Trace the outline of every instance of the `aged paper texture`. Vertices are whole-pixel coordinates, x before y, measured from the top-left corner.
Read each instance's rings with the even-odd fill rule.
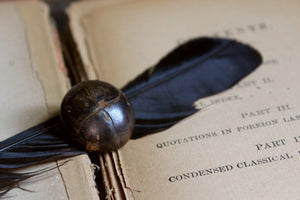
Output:
[[[123,194],[128,199],[299,199],[300,173],[300,135],[298,131],[300,127],[299,76],[300,25],[299,21],[300,5],[298,1],[239,1],[235,0],[221,1],[181,1],[177,0],[165,1],[150,0],[148,1],[105,1],[74,4],[69,11],[70,16],[78,14],[76,18],[71,18],[71,25],[76,32],[75,37],[79,45],[79,49],[86,60],[86,67],[91,79],[96,77],[121,87],[146,68],[155,64],[165,55],[180,44],[195,37],[208,36],[232,38],[250,44],[262,54],[264,61],[259,68],[231,89],[217,95],[197,101],[194,105],[201,110],[196,114],[184,120],[168,130],[131,141],[119,151],[112,154],[113,160],[107,159],[107,170],[116,175],[109,178],[118,180],[122,187],[118,189],[118,183],[112,186],[111,195],[117,191],[115,196]]]

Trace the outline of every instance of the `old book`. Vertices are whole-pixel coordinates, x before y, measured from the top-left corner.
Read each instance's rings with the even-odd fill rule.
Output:
[[[0,72],[0,87],[1,95],[0,102],[1,112],[0,117],[1,141],[15,134],[44,121],[57,114],[63,96],[70,86],[65,67],[63,62],[58,40],[54,27],[49,17],[47,6],[40,2],[36,1],[2,1],[0,4]],[[20,185],[21,189],[14,189],[5,194],[3,197],[9,199],[99,199],[93,178],[93,172],[90,160],[87,155],[81,155],[73,158],[68,162],[62,166],[59,164],[65,161],[59,161],[22,169],[19,172],[30,172],[48,168],[53,168],[53,170],[28,180],[24,182]]]
[[[119,151],[100,156],[107,194],[112,199],[299,199],[299,167],[300,138],[298,130],[300,126],[299,121],[300,104],[298,100],[299,94],[299,33],[300,27],[299,20],[300,6],[297,0],[284,1],[240,1],[236,0],[222,1],[211,1],[149,0],[145,1],[123,0],[105,1],[83,1],[72,4],[68,11],[70,27],[77,53],[81,61],[81,66],[89,79],[100,79],[121,87],[146,68],[155,64],[165,55],[180,44],[193,38],[204,36],[225,37],[234,38],[250,44],[261,52],[265,62],[258,69],[231,89],[220,94],[194,102],[195,106],[199,108],[199,112],[165,131],[131,141]]]

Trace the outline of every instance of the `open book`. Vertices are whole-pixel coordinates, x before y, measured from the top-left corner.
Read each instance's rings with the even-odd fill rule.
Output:
[[[118,87],[123,86],[147,68],[154,65],[169,52],[181,44],[191,39],[206,36],[233,38],[251,45],[260,51],[265,62],[255,71],[231,89],[208,98],[198,100],[195,105],[200,111],[165,131],[133,140],[118,151],[99,156],[104,184],[97,187],[105,187],[106,193],[101,197],[112,199],[299,199],[300,173],[300,147],[299,120],[300,104],[298,100],[299,78],[298,58],[300,25],[298,21],[300,10],[299,2],[295,0],[275,3],[271,0],[250,2],[234,0],[222,1],[192,0],[188,1],[172,0],[107,0],[74,2],[68,9],[70,36],[66,42],[69,46],[69,58],[76,60],[70,68],[82,79],[98,79],[109,82]],[[7,2],[0,5],[1,12],[0,27],[10,27],[0,32],[2,43],[0,61],[5,67],[1,68],[1,88],[8,97],[0,106],[4,109],[1,121],[6,123],[0,128],[8,133],[2,139],[42,121],[57,113],[61,99],[69,86],[54,31],[48,16],[47,9],[43,4],[36,2]],[[10,192],[17,199],[99,199],[94,185],[90,161],[86,155],[76,157],[66,164],[49,173],[48,178],[29,185],[29,189],[36,191],[32,193],[16,189]],[[23,111],[8,118],[4,117],[10,113],[8,102],[22,107]],[[26,91],[22,99],[16,98],[21,92]],[[52,167],[59,163],[50,163]],[[33,170],[43,167],[35,166]],[[28,116],[28,108],[32,115]]]

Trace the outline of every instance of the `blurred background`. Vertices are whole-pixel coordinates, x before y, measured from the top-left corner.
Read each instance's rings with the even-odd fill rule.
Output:
[[[65,13],[64,11],[68,6],[71,2],[79,1],[77,0],[41,0],[43,1],[49,5],[50,9],[50,14],[51,16],[54,20],[57,26],[58,30],[60,33],[64,30],[64,26],[65,26],[67,22],[67,18]]]

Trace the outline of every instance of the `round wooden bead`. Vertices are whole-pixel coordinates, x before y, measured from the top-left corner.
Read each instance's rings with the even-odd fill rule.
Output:
[[[79,83],[69,90],[65,96],[61,105],[61,111],[60,113],[62,121],[73,139],[89,152],[98,151],[103,152],[116,150],[124,145],[130,138],[132,134],[135,122],[133,109],[130,103],[124,94],[119,90],[107,83],[94,80],[96,81],[87,81]]]

